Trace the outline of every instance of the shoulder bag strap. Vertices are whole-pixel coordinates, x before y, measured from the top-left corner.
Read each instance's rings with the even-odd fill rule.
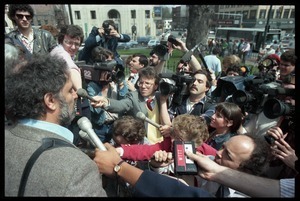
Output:
[[[25,187],[27,182],[27,180],[33,165],[40,155],[45,151],[49,149],[65,146],[68,147],[75,147],[71,144],[62,140],[55,138],[44,138],[42,141],[43,144],[34,152],[28,161],[25,167],[22,175],[19,189],[18,194],[19,197],[24,196]]]

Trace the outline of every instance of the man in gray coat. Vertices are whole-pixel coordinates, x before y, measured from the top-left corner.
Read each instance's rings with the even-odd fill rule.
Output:
[[[33,56],[31,60],[26,63],[22,63],[15,72],[8,75],[5,80],[5,112],[8,118],[12,120],[13,124],[5,128],[5,196],[66,196],[92,196],[104,197],[108,196],[102,187],[102,177],[99,173],[96,165],[90,157],[72,144],[73,138],[73,134],[66,127],[72,120],[75,116],[74,104],[78,97],[74,89],[74,86],[70,78],[70,72],[65,61],[53,56],[47,55],[42,56]],[[33,163],[32,169],[28,172],[27,180],[24,171],[26,165],[35,151],[46,145],[47,139],[50,143],[50,148],[41,153]],[[20,188],[20,184],[24,184],[24,188]]]

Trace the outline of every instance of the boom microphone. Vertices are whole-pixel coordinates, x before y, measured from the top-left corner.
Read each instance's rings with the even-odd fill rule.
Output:
[[[161,127],[160,126],[160,125],[154,122],[145,116],[145,114],[141,112],[138,112],[136,115],[136,117],[151,124],[157,128]]]
[[[99,138],[94,131],[92,127],[92,125],[90,121],[87,117],[81,117],[77,122],[78,125],[81,130],[87,133],[92,142],[96,145],[96,147],[104,151],[108,150],[106,148],[100,140]]]
[[[93,102],[97,102],[95,99],[88,95],[88,94],[86,90],[82,88],[81,88],[77,90],[77,95],[81,97],[87,98],[91,101]]]

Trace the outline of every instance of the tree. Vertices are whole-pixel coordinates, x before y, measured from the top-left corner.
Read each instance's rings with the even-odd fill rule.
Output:
[[[211,6],[207,5],[188,5],[189,7],[189,17],[187,31],[187,35],[186,44],[188,48],[189,49],[193,48],[195,45],[201,42],[204,44],[206,44],[207,35],[209,27],[209,20],[212,15],[212,10]]]
[[[171,19],[172,17],[172,15],[169,7],[162,7],[162,18],[165,19]]]

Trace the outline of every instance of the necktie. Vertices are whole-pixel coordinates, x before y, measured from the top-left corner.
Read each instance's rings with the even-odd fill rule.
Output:
[[[146,102],[148,109],[152,111],[153,109],[151,104],[152,104],[153,99],[149,98]]]

